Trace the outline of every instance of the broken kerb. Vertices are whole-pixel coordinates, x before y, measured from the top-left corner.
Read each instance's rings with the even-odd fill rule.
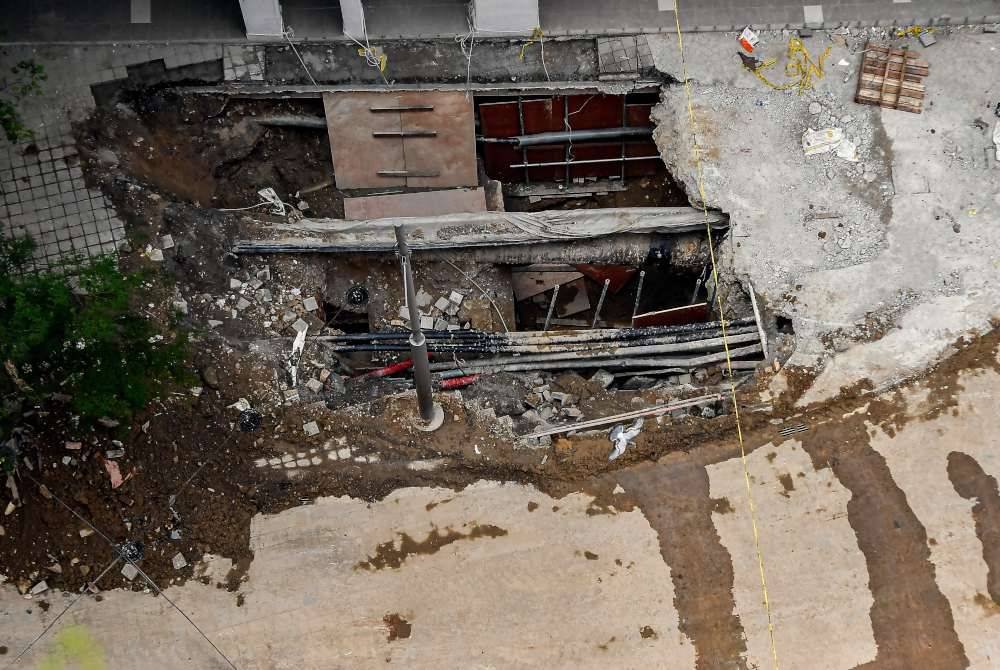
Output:
[[[407,244],[405,231],[403,225],[396,225],[394,230],[403,278],[405,300],[409,311],[411,333],[409,339],[413,364],[413,373],[418,403],[419,419],[413,423],[420,430],[429,432],[437,429],[443,424],[444,416],[443,408],[433,400],[426,340],[421,330],[419,309],[416,298],[416,293],[412,271],[410,250]]]

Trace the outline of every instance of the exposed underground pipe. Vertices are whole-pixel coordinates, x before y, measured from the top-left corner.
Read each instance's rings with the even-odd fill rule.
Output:
[[[512,144],[517,148],[550,144],[574,143],[598,140],[606,140],[633,137],[648,137],[652,135],[653,127],[616,127],[611,128],[580,130],[558,131],[521,135],[507,138],[478,137],[477,140],[486,143],[495,143]]]
[[[473,374],[504,372],[531,372],[545,370],[598,368],[609,369],[634,369],[674,367],[691,369],[726,360],[726,355],[724,351],[691,358],[632,358],[552,361],[544,362],[486,366],[468,365],[462,368],[435,373],[436,378],[445,379]],[[730,357],[735,358],[761,353],[760,344],[750,346],[730,350]]]
[[[473,368],[476,364],[487,365],[499,365],[568,360],[590,360],[600,358],[632,357],[673,353],[713,350],[724,346],[727,339],[730,344],[739,344],[758,340],[757,332],[752,332],[728,337],[677,343],[619,347],[604,349],[589,348],[576,351],[560,351],[478,361],[472,363]],[[452,361],[431,364],[431,370],[436,371],[460,368],[466,369],[471,367]]]
[[[261,125],[275,127],[294,127],[327,130],[327,122],[325,118],[321,117],[305,116],[283,115],[256,117],[252,120]]]

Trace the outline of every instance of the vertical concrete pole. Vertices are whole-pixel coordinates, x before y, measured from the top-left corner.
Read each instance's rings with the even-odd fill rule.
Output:
[[[442,409],[433,399],[426,340],[421,330],[419,309],[416,300],[416,294],[411,263],[411,255],[407,244],[405,231],[402,225],[397,225],[394,229],[403,277],[405,298],[409,313],[411,334],[409,340],[413,365],[414,380],[416,389],[420,422],[415,423],[420,430],[433,431],[442,425],[444,416]]]
[[[279,0],[240,0],[240,6],[244,21],[247,38],[267,38],[282,37],[284,32],[283,18]]]

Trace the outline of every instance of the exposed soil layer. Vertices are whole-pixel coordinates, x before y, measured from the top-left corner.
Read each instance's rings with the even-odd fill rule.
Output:
[[[204,207],[246,208],[260,203],[259,189],[272,187],[283,201],[297,208],[305,200],[309,216],[343,217],[343,196],[333,185],[296,198],[298,191],[332,182],[334,174],[328,136],[325,129],[265,126],[257,121],[266,117],[281,116],[323,117],[323,106],[320,100],[249,101],[209,96],[181,95],[169,89],[143,89],[122,92],[116,106],[97,110],[80,134],[80,149],[93,169],[117,163],[122,173],[147,184],[169,198],[192,202]],[[260,206],[247,212],[263,214],[268,209]]]
[[[695,649],[697,670],[720,668],[747,669],[745,636],[733,595],[734,575],[731,556],[721,541],[712,519],[719,502],[710,498],[708,473],[703,465],[677,459],[666,459],[667,463],[635,467],[618,473],[619,480],[658,534],[660,549],[665,563],[670,566],[674,593],[674,606],[678,613],[680,631],[690,639]]]
[[[870,613],[875,641],[878,649],[876,659],[861,668],[962,668],[968,665],[963,646],[956,632],[950,606],[937,584],[925,530],[907,502],[905,495],[893,479],[884,458],[869,445],[867,431],[862,421],[847,421],[856,425],[851,428],[841,427],[843,440],[805,438],[803,445],[817,469],[829,467],[852,495],[847,507],[849,520],[867,564],[870,590],[874,600]]]
[[[994,603],[1000,605],[1000,495],[996,478],[987,474],[973,457],[960,452],[951,452],[948,457],[948,471],[949,477],[957,493],[963,497],[974,502],[972,513],[975,523],[976,533],[983,547],[983,558],[988,568],[987,581],[988,592]]]

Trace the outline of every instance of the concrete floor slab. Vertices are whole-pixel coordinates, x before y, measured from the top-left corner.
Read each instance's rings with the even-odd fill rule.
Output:
[[[815,470],[810,459],[797,442],[790,441],[775,447],[767,444],[747,456],[756,511],[760,545],[764,561],[776,650],[781,667],[847,669],[861,665],[875,658],[876,650],[868,614],[872,603],[865,562],[845,513],[850,494],[829,470]],[[712,515],[720,536],[732,557],[735,575],[734,596],[747,637],[747,660],[750,667],[772,667],[772,653],[757,561],[742,463],[737,458],[708,467],[712,498],[725,498],[733,510]]]
[[[472,658],[479,667],[653,667],[668,657],[684,668],[693,665],[693,649],[678,629],[669,569],[661,560],[656,536],[640,511],[589,516],[590,495],[576,494],[556,500],[528,487],[481,482],[459,493],[440,489],[403,489],[376,504],[345,498],[327,499],[254,521],[251,540],[256,555],[238,608],[233,594],[194,582],[167,592],[241,668],[384,668],[387,662],[409,668],[467,667]],[[113,591],[100,604],[86,598],[65,619],[110,668],[165,668],[224,667],[208,645],[160,598]],[[2,612],[23,612],[5,624],[5,644],[18,651],[54,617],[66,600],[57,595],[49,612],[24,616],[25,601],[6,587],[0,597]],[[24,667],[34,667],[59,653],[60,628],[27,657]],[[396,614],[413,627],[407,635],[390,641],[385,617]]]
[[[991,373],[966,373],[958,380],[964,389],[957,416],[948,413],[933,420],[912,423],[906,428],[906,440],[894,439],[881,430],[875,430],[871,445],[885,457],[895,479],[927,531],[931,558],[936,570],[937,582],[950,604],[957,632],[964,645],[970,668],[994,668],[1000,661],[1000,608],[990,597],[990,567],[984,560],[984,540],[977,529],[973,511],[978,499],[968,499],[959,493],[961,473],[956,473],[953,459],[958,455],[973,459],[986,477],[1000,478],[1000,440],[996,436],[996,413],[989,408],[994,401],[998,375]],[[914,415],[919,415],[921,404],[919,394],[907,394]]]

